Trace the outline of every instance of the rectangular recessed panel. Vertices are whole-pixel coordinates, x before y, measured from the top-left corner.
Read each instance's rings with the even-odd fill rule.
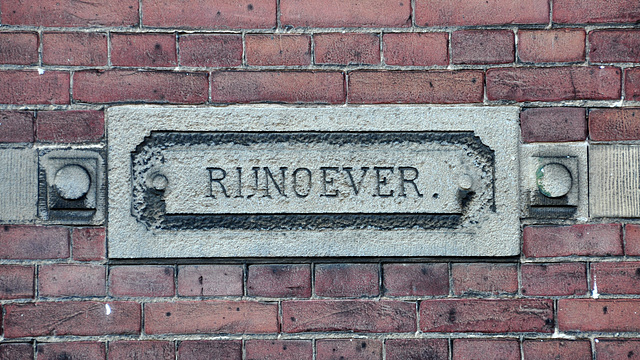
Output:
[[[635,145],[591,145],[589,151],[589,170],[590,192],[589,196],[590,216],[595,217],[640,217],[640,146]]]

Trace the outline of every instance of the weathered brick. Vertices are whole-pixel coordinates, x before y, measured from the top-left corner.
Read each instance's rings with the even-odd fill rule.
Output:
[[[251,296],[274,297],[311,297],[311,271],[309,265],[299,265],[252,265],[248,267],[247,286],[247,295]]]
[[[21,1],[4,1],[0,3],[1,23],[9,25],[24,25],[61,27],[104,26],[132,26],[138,24],[138,0],[89,1],[81,2],[74,0],[23,0]]]
[[[143,20],[144,26],[163,27],[195,28],[204,29],[241,29],[274,28],[276,24],[276,0],[190,0],[177,2],[170,0],[142,0]]]
[[[635,360],[640,360],[640,341],[628,339],[618,340],[598,339],[595,343],[596,360],[622,359]]]
[[[589,132],[591,140],[606,141],[635,140],[640,139],[640,108],[624,108],[622,109],[594,109],[589,112]]]
[[[523,351],[525,359],[538,360],[556,359],[559,360],[586,359],[591,359],[591,343],[587,340],[572,341],[562,340],[525,340],[522,344]]]
[[[640,305],[640,301],[636,299],[621,299],[603,300],[581,299],[560,299],[558,302],[558,323],[560,331],[570,331],[574,330],[585,331],[621,332],[630,331],[636,332],[640,330],[640,315],[638,312]]]
[[[302,66],[311,64],[311,37],[307,35],[251,34],[245,35],[246,59],[248,65],[269,66],[277,65],[296,66]]]
[[[436,300],[425,300],[420,303],[420,328],[426,332],[482,332],[491,333],[514,332],[553,332],[553,304],[552,300],[516,299],[493,299],[489,300],[469,299],[438,299]]]
[[[467,295],[488,294],[495,295],[516,293],[518,289],[518,273],[516,264],[502,264],[476,263],[464,264],[452,264],[453,291],[455,295]]]
[[[328,300],[307,300],[305,301],[286,301],[282,303],[282,311],[283,317],[282,331],[291,333],[325,331],[342,331],[383,333],[388,332],[416,332],[416,318],[415,303],[398,301]]]
[[[452,345],[453,360],[464,360],[468,359],[481,360],[499,359],[502,360],[520,360],[520,347],[517,339],[503,339],[499,340],[485,339],[454,339]]]
[[[40,75],[37,71],[25,71],[8,70],[4,71],[0,71],[0,103],[5,104],[68,104],[70,98],[69,94],[70,76],[68,72],[60,71],[46,71]]]
[[[470,103],[483,101],[483,72],[473,70],[462,70],[460,71],[357,71],[350,73],[348,82],[350,103]]]
[[[206,73],[192,72],[149,71],[137,71],[121,70],[101,71],[90,70],[75,72],[74,77],[74,97],[77,101],[92,103],[137,102],[196,104],[206,102],[208,97],[208,77]]]
[[[69,257],[69,233],[68,229],[60,227],[28,226],[18,226],[4,225],[0,231],[0,258],[5,259],[48,259],[65,258]]]
[[[444,66],[449,63],[448,44],[448,33],[444,32],[437,32],[433,33],[388,33],[383,35],[383,42],[384,60],[387,65],[422,66],[430,66],[437,65]]]
[[[248,340],[245,342],[246,358],[248,360],[313,360],[313,345],[311,340]]]
[[[93,336],[117,334],[140,334],[140,317],[141,311],[140,304],[131,302],[110,302],[106,303],[90,301],[68,301],[66,302],[44,302],[6,305],[4,326],[6,338],[45,336],[62,336],[66,335]]]
[[[552,263],[550,264],[524,264],[521,266],[522,286],[522,294],[528,296],[556,296],[579,295],[584,295],[588,292],[586,273],[586,267],[584,263]]]
[[[33,359],[34,355],[33,350],[33,345],[30,343],[0,343],[0,360],[29,360]]]
[[[213,72],[211,76],[212,86],[212,101],[226,103],[282,102],[287,103],[327,103],[336,104],[345,102],[344,75],[339,72],[317,72],[287,71],[259,72],[239,72],[223,71],[221,72]]]
[[[479,0],[416,0],[415,8],[416,26],[454,26],[516,24],[546,24],[549,20],[549,3],[545,0],[495,0],[491,1]]]
[[[640,255],[640,225],[628,224],[625,227],[625,254],[629,256],[636,256]]]
[[[172,360],[175,359],[175,347],[173,342],[167,341],[114,341],[109,343],[109,349],[108,360],[142,359]]]
[[[385,341],[386,359],[389,360],[418,360],[422,359],[441,360],[448,360],[448,343],[447,339],[389,339]]]
[[[448,264],[444,263],[432,263],[428,264],[383,264],[383,287],[385,296],[431,296],[448,295],[449,291],[449,277]]]
[[[640,100],[640,68],[630,68],[625,70],[625,100],[636,101]]]
[[[589,32],[590,52],[590,60],[593,62],[640,62],[640,30],[624,29],[626,30],[600,30]]]
[[[239,34],[187,34],[179,36],[180,58],[180,64],[184,66],[203,67],[230,67],[242,65],[242,55],[243,51],[242,36]]]
[[[0,35],[0,64],[31,65],[37,64],[39,60],[38,55],[38,34],[34,32],[2,32]]]
[[[106,66],[108,60],[107,37],[105,33],[83,32],[45,32],[43,35],[43,51],[42,56],[44,64],[78,66]]]
[[[37,346],[37,356],[38,360],[58,360],[67,359],[71,360],[76,359],[87,359],[104,360],[106,357],[105,343],[100,342],[78,341],[72,342],[46,343],[39,342]]]
[[[85,261],[92,261],[104,260],[106,256],[106,233],[105,228],[74,228],[72,234],[72,252],[74,260]]]
[[[0,111],[0,142],[33,142],[34,138],[34,117],[33,112],[19,111]]]
[[[597,287],[598,292],[602,294],[640,294],[640,262],[604,262],[600,263],[591,263],[591,279],[592,287]]]
[[[581,29],[553,29],[551,30],[519,30],[518,35],[518,56],[520,61],[528,63],[576,62],[581,62],[585,60],[585,32]]]
[[[576,255],[581,256],[599,256],[622,255],[622,229],[620,224],[581,224],[570,226],[528,226],[523,229],[523,252],[526,257],[551,257]]]
[[[241,265],[186,265],[178,267],[178,294],[182,296],[243,296],[243,269]]]
[[[491,64],[510,63],[514,61],[515,53],[515,46],[514,33],[509,30],[463,30],[461,31],[454,31],[451,36],[452,58],[452,62],[456,64]]]
[[[106,270],[104,266],[94,265],[54,264],[50,265],[40,265],[38,280],[39,295],[44,297],[69,296],[102,296],[106,295]]]
[[[520,115],[521,128],[523,141],[528,142],[558,142],[581,141],[586,139],[588,130],[587,129],[586,112],[584,108],[561,107],[550,107],[548,108],[534,108],[524,109]]]
[[[405,27],[411,25],[411,5],[409,1],[392,2],[381,0],[372,0],[364,2],[355,0],[334,0],[328,1],[324,0],[280,0],[281,13],[280,20],[283,26],[306,27]]]
[[[274,333],[278,331],[278,304],[271,304],[247,301],[234,301],[210,300],[208,301],[181,301],[169,303],[151,303],[145,305],[145,330],[147,334],[178,334],[201,333],[248,333],[252,334],[263,333]]]
[[[76,110],[74,111],[38,111],[36,119],[36,138],[40,141],[65,142],[99,141],[104,136],[104,115],[102,111],[86,110]]]
[[[318,264],[315,268],[315,291],[317,296],[336,297],[351,297],[374,296],[379,295],[379,264]]]
[[[536,101],[580,100],[587,99],[598,100],[619,99],[621,94],[621,70],[613,67],[565,67],[543,68],[524,68],[504,68],[488,69],[487,74],[487,96],[489,100]]]
[[[34,297],[34,278],[35,270],[33,266],[9,265],[0,265],[0,299],[7,299],[30,298]]]
[[[154,296],[158,297],[167,296],[172,296],[175,294],[174,275],[174,270],[173,266],[162,266],[140,265],[138,266],[115,266],[110,268],[109,281],[109,293],[114,296]]]
[[[235,340],[198,340],[190,341],[180,341],[178,347],[178,360],[207,360],[214,359],[237,360],[242,360],[242,342]]]
[[[328,33],[326,34],[314,34],[315,52],[315,63],[320,64],[380,64],[380,39],[376,34],[360,33]]]
[[[352,359],[357,360],[382,360],[382,343],[380,340],[368,339],[321,339],[316,342],[316,360],[323,360]]]
[[[175,34],[150,33],[126,34],[114,33],[111,38],[111,61],[114,66],[131,66],[142,67],[146,66],[153,67],[172,67],[177,65],[176,38]]]
[[[627,22],[632,23],[640,21],[640,3],[635,0],[613,0],[605,2],[594,0],[553,0],[553,22],[577,24],[586,23],[623,23]]]

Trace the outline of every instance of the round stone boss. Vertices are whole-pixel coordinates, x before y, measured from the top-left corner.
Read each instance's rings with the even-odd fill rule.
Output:
[[[57,171],[53,184],[57,190],[58,194],[64,199],[69,200],[78,200],[87,194],[90,188],[91,182],[90,176],[84,168],[78,165],[66,165]]]
[[[538,168],[536,172],[536,181],[539,191],[545,196],[551,198],[558,198],[568,194],[572,186],[572,177],[570,172],[564,165],[557,163],[549,163]]]

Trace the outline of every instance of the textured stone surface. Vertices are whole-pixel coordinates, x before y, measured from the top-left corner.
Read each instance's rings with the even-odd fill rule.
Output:
[[[591,145],[589,153],[589,176],[590,182],[589,201],[590,215],[596,217],[640,217],[640,159],[640,146],[628,145]]]
[[[29,148],[24,149],[0,149],[0,220],[5,221],[18,220],[22,221],[35,219],[36,215],[36,207],[38,195],[38,178],[36,150]]]

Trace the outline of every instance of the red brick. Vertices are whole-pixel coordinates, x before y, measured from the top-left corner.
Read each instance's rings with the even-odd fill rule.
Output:
[[[339,72],[306,72],[300,71],[248,72],[222,71],[224,72],[213,72],[211,76],[212,86],[212,101],[222,103],[244,103],[267,102],[302,103],[327,103],[336,104],[345,102],[344,75]]]
[[[389,339],[385,341],[386,360],[418,360],[422,359],[443,360],[448,360],[448,341],[445,339]]]
[[[140,265],[138,266],[117,266],[111,267],[109,278],[109,293],[114,296],[175,296],[174,274],[174,270],[173,266],[162,266]]]
[[[1,22],[8,25],[25,25],[61,27],[104,26],[129,26],[138,25],[138,0],[122,0],[81,2],[74,0],[23,0],[21,1],[4,1],[0,4]]]
[[[329,33],[327,34],[314,34],[315,52],[315,63],[320,64],[380,64],[380,39],[376,34],[358,33]]]
[[[444,263],[434,263],[432,264],[383,264],[383,287],[385,296],[428,296],[449,295],[449,277],[448,264]]]
[[[44,64],[59,65],[84,66],[106,66],[108,60],[107,37],[105,33],[75,32],[45,32],[43,35],[43,53],[42,55]]]
[[[603,263],[591,263],[591,279],[592,287],[597,288],[598,292],[602,294],[640,294],[640,262],[607,262]]]
[[[420,303],[420,328],[426,332],[481,332],[492,333],[515,332],[553,332],[553,302],[549,300],[519,299],[494,299],[490,300],[468,299],[438,299],[436,300],[425,300]]]
[[[510,294],[516,293],[518,289],[518,273],[516,264],[470,263],[472,264],[452,264],[453,291],[455,295],[466,295],[489,294],[493,295]]]
[[[4,225],[0,232],[0,259],[44,259],[69,258],[69,233],[68,229],[60,227],[28,226],[18,226]]]
[[[34,142],[34,117],[33,112],[15,111],[0,111],[0,142]]]
[[[523,235],[523,252],[526,257],[551,257],[576,255],[581,256],[600,256],[623,255],[621,224],[581,224],[570,226],[528,226],[524,228]]]
[[[104,266],[92,265],[82,265],[54,264],[52,265],[41,265],[38,276],[39,282],[39,295],[44,297],[67,296],[102,296],[106,295],[106,270]]]
[[[555,340],[525,340],[522,344],[524,358],[528,360],[542,360],[553,359],[562,360],[585,359],[591,359],[591,343],[587,340],[577,341]]]
[[[248,340],[245,342],[246,356],[246,360],[313,360],[313,345],[311,340]]]
[[[34,32],[0,32],[0,64],[33,65],[37,64],[39,60],[38,55],[38,34]]]
[[[351,297],[374,296],[379,295],[379,264],[318,264],[315,268],[315,291],[317,296],[336,297]]]
[[[455,26],[478,25],[523,24],[546,24],[549,20],[549,5],[547,0],[495,0],[491,1],[479,0],[416,0],[415,8],[416,26]]]
[[[349,103],[470,103],[483,101],[483,72],[475,71],[460,70],[462,71],[356,71],[349,74]]]
[[[106,232],[104,228],[74,228],[72,234],[73,246],[72,244],[73,259],[81,261],[95,261],[104,260],[106,257]]]
[[[640,21],[640,3],[635,0],[613,0],[604,2],[595,0],[553,0],[553,22],[560,23],[626,23],[624,22],[632,23]]]
[[[329,1],[323,0],[280,0],[281,15],[280,19],[282,26],[307,27],[406,27],[411,25],[411,5],[409,1],[404,1],[393,2],[382,0],[359,1],[355,0],[333,0]]]
[[[640,139],[640,108],[625,108],[623,109],[594,109],[589,112],[589,132],[592,140],[605,141],[635,140]]]
[[[387,65],[422,66],[428,66],[439,65],[444,66],[449,63],[448,50],[448,33],[444,32],[438,32],[436,33],[388,33],[383,35],[384,60]]]
[[[108,359],[111,360],[138,359],[171,360],[175,359],[175,347],[173,342],[167,341],[115,341],[109,343],[109,350]]]
[[[0,360],[29,360],[33,359],[33,345],[30,343],[0,343]]]
[[[41,75],[36,71],[20,71],[9,70],[5,71],[0,71],[0,103],[5,104],[69,104],[69,96],[70,76],[68,72],[60,71],[46,71]]]
[[[452,344],[453,352],[452,360],[464,360],[468,359],[481,360],[499,359],[502,360],[520,360],[520,347],[517,339],[496,340],[484,339],[454,339]]]
[[[180,341],[178,347],[178,360],[207,360],[214,359],[237,360],[242,360],[242,342],[234,340],[198,340],[196,341]]]
[[[276,27],[276,0],[191,0],[176,2],[172,0],[142,0],[143,22],[144,26],[214,29],[241,29],[272,28]]]
[[[550,101],[591,99],[596,100],[619,99],[621,92],[621,70],[613,67],[557,67],[553,68],[506,68],[488,69],[487,74],[487,96],[489,100],[534,101]]]
[[[274,297],[311,297],[311,271],[309,265],[252,265],[248,267],[247,286],[247,295],[251,296]]]
[[[99,141],[104,136],[104,115],[102,111],[86,110],[78,110],[76,111],[38,111],[36,119],[36,138],[40,141],[65,142]]]
[[[640,62],[640,30],[624,29],[626,30],[605,30],[593,31],[589,33],[590,51],[590,60],[593,62]]]
[[[38,360],[85,359],[95,359],[97,360],[106,358],[105,344],[101,342],[86,342],[76,341],[74,342],[46,343],[39,342],[37,346],[37,356]]]
[[[610,340],[600,339],[595,342],[596,352],[596,359],[599,360],[621,359],[640,360],[640,341],[627,339],[621,340]]]
[[[0,299],[7,299],[30,298],[34,297],[34,278],[35,270],[33,266],[7,265],[0,265]]]
[[[249,34],[245,36],[246,57],[248,65],[269,66],[275,65],[298,66],[310,65],[311,61],[311,48],[310,50],[311,38],[307,35]]]
[[[382,360],[382,343],[380,340],[368,339],[321,339],[316,341],[316,360],[335,360],[342,359],[365,360]]]
[[[208,82],[206,73],[190,72],[150,71],[137,71],[121,70],[101,71],[89,70],[74,73],[74,98],[79,101],[93,103],[132,102],[142,102],[195,104],[206,102],[208,97]]]
[[[243,51],[242,36],[239,34],[187,34],[179,36],[180,58],[180,62],[182,66],[205,67],[227,67],[238,66],[242,64],[242,55]]]
[[[556,296],[583,295],[587,294],[588,288],[587,289],[586,266],[582,263],[552,263],[550,264],[523,264],[521,268],[522,284],[522,294],[528,296]]]
[[[588,130],[587,129],[586,112],[584,108],[559,107],[551,107],[549,108],[534,108],[524,109],[520,115],[521,128],[523,141],[528,142],[558,142],[581,141],[586,139]]]
[[[631,101],[640,101],[640,68],[631,68],[625,70],[625,99]]]
[[[5,305],[5,338],[45,336],[62,336],[66,335],[93,336],[116,334],[140,334],[140,318],[141,311],[140,304],[131,302],[110,302],[106,303],[90,301],[67,301],[65,302],[45,302]]]
[[[621,299],[603,300],[581,299],[560,299],[558,302],[558,322],[560,331],[571,331],[576,330],[583,331],[624,332],[629,331],[636,332],[640,330],[640,314],[637,312],[640,307],[640,301],[636,299]]]
[[[286,301],[282,303],[282,311],[283,317],[282,331],[291,333],[306,332],[332,331],[373,332],[377,333],[394,332],[416,332],[416,318],[415,303],[398,301],[328,300],[307,300],[305,301]]]
[[[201,333],[248,333],[252,334],[263,333],[274,333],[278,331],[278,304],[271,304],[247,301],[232,301],[210,300],[208,301],[180,301],[168,303],[151,303],[145,305],[145,330],[147,334],[178,334]]]
[[[454,31],[451,36],[452,50],[452,62],[456,64],[491,64],[510,63],[514,61],[515,52],[514,33],[509,30],[465,30],[461,31]]]
[[[625,227],[625,254],[629,256],[636,256],[640,255],[640,225],[628,224]]]
[[[136,34],[112,34],[111,43],[111,61],[114,66],[135,66],[140,67],[144,66],[155,67],[172,67],[177,65],[176,38],[175,34],[150,33]]]
[[[186,265],[178,267],[178,294],[181,296],[243,296],[243,267],[240,265]]]
[[[518,35],[518,56],[520,61],[534,63],[571,62],[581,62],[585,60],[585,32],[581,29],[554,29],[552,30],[519,30]]]

